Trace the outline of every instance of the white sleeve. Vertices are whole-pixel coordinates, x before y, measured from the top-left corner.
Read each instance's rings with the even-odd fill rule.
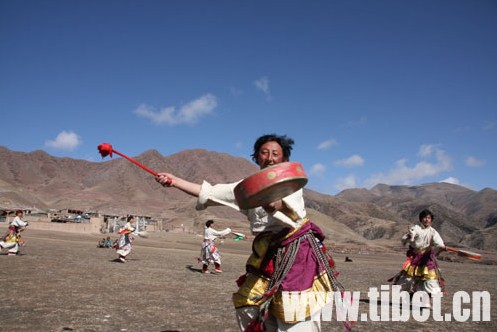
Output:
[[[13,219],[12,225],[19,227],[25,227],[29,224],[28,223],[24,221],[17,216]]]
[[[294,193],[283,198],[282,200],[290,212],[283,213],[282,211],[277,211],[271,215],[277,222],[284,226],[289,227],[296,229],[302,226],[303,220],[306,216],[305,203],[303,197],[303,190],[301,189]]]
[[[236,201],[234,194],[234,189],[239,182],[227,184],[220,184],[212,185],[205,181],[201,184],[201,189],[198,198],[196,208],[197,210],[201,210],[205,209],[209,206],[222,205],[230,207],[237,210],[240,210]]]
[[[302,219],[306,217],[305,203],[303,197],[303,190],[301,189],[292,194],[285,197],[282,200],[288,208],[294,212],[297,215],[298,219]]]
[[[124,228],[130,231],[130,232],[134,232],[135,231],[135,227],[134,227],[128,222],[127,222]]]
[[[216,236],[224,236],[229,234],[230,232],[231,234],[231,230],[230,228],[226,228],[226,229],[219,231],[212,229],[212,234]]]
[[[432,239],[435,246],[436,247],[440,248],[444,248],[445,246],[444,242],[440,235],[439,234],[435,229],[434,232]]]
[[[401,241],[404,246],[408,243],[410,243],[414,242],[417,231],[421,228],[417,225],[412,225],[414,226],[410,226],[407,233],[402,236]]]

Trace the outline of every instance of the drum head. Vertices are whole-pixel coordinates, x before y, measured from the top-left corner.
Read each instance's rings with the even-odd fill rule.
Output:
[[[285,162],[263,169],[251,176],[245,179],[236,186],[234,190],[235,197],[240,208],[247,209],[265,205],[285,197],[297,191],[305,186],[308,180],[301,164],[297,162]]]

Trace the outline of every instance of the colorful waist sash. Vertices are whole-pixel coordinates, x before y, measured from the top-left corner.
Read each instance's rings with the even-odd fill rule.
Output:
[[[289,321],[285,320],[282,292],[326,292],[344,290],[335,277],[338,273],[334,272],[334,262],[322,243],[324,236],[321,230],[315,225],[310,222],[305,222],[301,228],[291,233],[287,230],[278,234],[268,233],[261,233],[253,241],[253,252],[247,261],[247,274],[241,278],[238,291],[232,295],[235,308],[247,306],[261,306],[271,301],[270,311],[277,318],[288,323],[294,323],[293,319]],[[306,318],[311,315],[309,304],[305,303],[306,307]],[[285,256],[294,255],[289,263],[285,265]]]

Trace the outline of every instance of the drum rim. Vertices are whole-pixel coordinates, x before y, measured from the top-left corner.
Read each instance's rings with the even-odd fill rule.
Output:
[[[296,182],[298,188],[287,194],[278,198],[275,198],[275,200],[281,199],[288,196],[297,191],[302,189],[308,182],[308,178],[301,163],[297,162],[282,162],[262,169],[241,181],[234,189],[235,198],[240,208],[245,209],[251,209],[261,205],[244,204],[243,201],[254,201],[253,197],[257,197],[261,193],[275,186],[281,185],[283,183],[291,182]],[[291,178],[284,178],[259,187],[256,193],[247,192],[246,188],[246,184],[262,176],[267,172],[276,171],[272,168],[280,166],[284,171],[285,166],[288,167],[287,165],[294,165],[292,170],[300,169],[299,175],[292,176]]]

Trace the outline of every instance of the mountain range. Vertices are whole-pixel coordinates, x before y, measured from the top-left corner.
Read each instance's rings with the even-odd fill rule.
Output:
[[[207,218],[216,218],[218,227],[225,226],[248,231],[248,225],[243,215],[236,211],[225,207],[213,207],[201,212],[194,209],[196,198],[175,189],[161,187],[151,175],[123,158],[116,158],[101,162],[55,157],[43,151],[17,152],[0,146],[0,209],[33,208],[41,210],[56,209],[72,209],[118,215],[135,214],[151,216],[171,225],[181,225],[200,230]],[[418,213],[426,207],[436,215],[433,225],[441,234],[447,245],[497,252],[497,191],[491,188],[475,191],[458,185],[446,183],[429,183],[416,186],[396,186],[379,184],[370,189],[347,189],[334,196],[304,188],[304,196],[309,217],[323,229],[328,238],[336,244],[371,248],[380,247],[397,248],[400,243],[399,239],[409,226],[418,222]],[[166,171],[199,184],[204,180],[213,184],[240,180],[258,171],[258,167],[248,159],[232,156],[228,154],[198,149],[192,149],[165,156],[154,150],[147,151],[133,158],[156,171]]]

